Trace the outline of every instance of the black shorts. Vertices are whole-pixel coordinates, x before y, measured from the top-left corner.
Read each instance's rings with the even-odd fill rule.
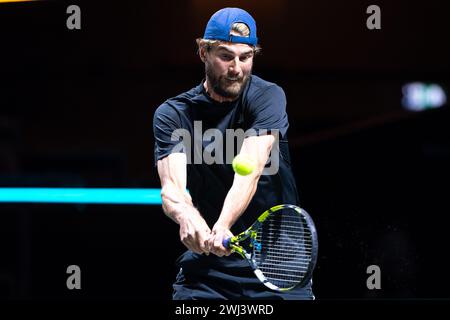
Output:
[[[176,300],[233,300],[244,299],[297,300],[313,300],[314,296],[312,291],[311,282],[303,287],[297,287],[286,292],[278,292],[271,290],[265,286],[258,280],[247,262],[236,254],[233,254],[227,257],[220,257],[210,254],[209,256],[196,254],[191,251],[186,251],[177,261],[180,270],[173,285],[173,299]]]

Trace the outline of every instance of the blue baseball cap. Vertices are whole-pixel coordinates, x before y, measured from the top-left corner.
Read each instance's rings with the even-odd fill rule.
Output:
[[[235,43],[242,43],[257,46],[258,40],[256,33],[256,22],[250,14],[244,10],[239,8],[224,8],[213,14],[207,24],[203,38],[210,40],[220,40]],[[244,23],[249,28],[250,32],[249,36],[241,36],[231,35],[230,32],[234,23]]]

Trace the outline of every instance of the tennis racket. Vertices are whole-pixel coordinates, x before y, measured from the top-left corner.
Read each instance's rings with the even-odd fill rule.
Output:
[[[250,228],[235,236],[223,240],[224,247],[231,249],[248,261],[258,279],[267,287],[276,291],[285,291],[290,290],[297,286],[304,286],[311,278],[316,263],[318,250],[318,242],[316,229],[312,219],[305,210],[294,205],[283,204],[275,206],[264,212]]]

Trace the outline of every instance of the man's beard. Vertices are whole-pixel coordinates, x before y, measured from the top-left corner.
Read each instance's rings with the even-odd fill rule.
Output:
[[[251,75],[251,70],[248,74],[238,78],[236,81],[227,80],[228,76],[224,76],[216,75],[213,71],[212,66],[206,61],[205,68],[205,72],[210,85],[212,90],[217,94],[221,96],[226,98],[230,98],[234,99],[238,97],[244,89]]]

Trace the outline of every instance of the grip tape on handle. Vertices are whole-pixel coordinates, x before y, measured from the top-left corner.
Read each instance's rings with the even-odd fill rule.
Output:
[[[229,248],[230,247],[230,243],[231,237],[224,239],[222,243],[222,244],[225,248]]]

